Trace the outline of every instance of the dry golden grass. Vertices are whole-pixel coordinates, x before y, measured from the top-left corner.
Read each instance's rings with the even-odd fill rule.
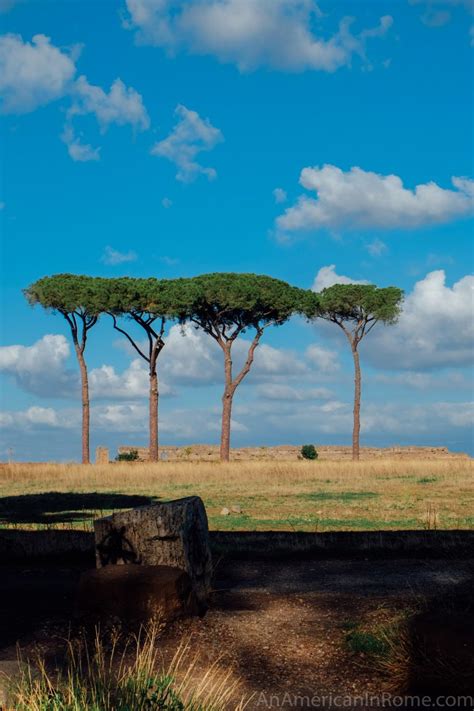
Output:
[[[37,656],[35,662],[19,660],[19,677],[10,681],[12,699],[18,711],[78,711],[82,709],[99,709],[103,711],[146,711],[152,708],[167,711],[244,711],[250,699],[243,698],[239,691],[240,684],[230,669],[222,668],[217,661],[206,669],[197,670],[197,660],[190,658],[190,645],[182,642],[170,664],[165,668],[159,657],[159,627],[152,624],[137,635],[121,636],[117,633],[103,635],[98,628],[92,641],[84,635],[68,640],[64,654],[63,668],[52,671],[42,656]]]
[[[50,520],[56,525],[61,525],[61,510],[50,492],[86,494],[99,493],[101,505],[95,508],[89,504],[87,512],[82,511],[81,497],[69,497],[63,525],[86,525],[93,514],[118,508],[112,498],[110,507],[104,494],[143,495],[166,500],[194,494],[201,496],[207,508],[211,528],[233,530],[349,530],[415,528],[474,528],[474,473],[472,460],[455,458],[443,460],[383,460],[355,462],[342,461],[290,462],[269,461],[217,463],[195,462],[125,463],[83,466],[75,464],[13,464],[0,466],[0,525],[35,524],[40,519],[27,520],[29,501],[42,508],[41,525],[49,524],[48,514],[56,513]],[[239,504],[243,512],[223,516],[220,509]],[[15,522],[14,507],[18,505],[25,514]],[[34,499],[27,495],[44,495]]]

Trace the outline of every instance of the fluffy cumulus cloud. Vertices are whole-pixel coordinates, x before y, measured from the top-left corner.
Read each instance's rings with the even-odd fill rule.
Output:
[[[132,126],[135,130],[147,130],[150,125],[150,120],[143,102],[142,96],[134,89],[125,85],[120,79],[116,79],[112,84],[109,92],[104,91],[101,87],[90,84],[85,76],[81,76],[73,85],[71,89],[72,103],[67,112],[65,125],[61,138],[67,146],[69,155],[74,161],[81,162],[100,161],[100,149],[82,141],[76,134],[74,123],[75,117],[89,114],[94,116],[99,124],[101,132],[105,132],[111,124]]]
[[[184,385],[193,384],[197,386],[221,382],[222,378],[221,353],[219,347],[211,337],[189,325],[183,327],[175,325],[171,328],[166,340],[166,345],[161,354],[159,368],[161,375],[168,383]]]
[[[379,257],[386,253],[388,249],[387,245],[380,239],[376,238],[371,242],[367,246],[367,250],[372,257]]]
[[[454,176],[451,180],[454,189],[445,189],[433,182],[418,185],[413,189],[405,187],[401,178],[395,175],[382,175],[355,167],[346,172],[331,164],[322,167],[308,167],[303,169],[300,176],[300,184],[308,190],[316,193],[316,198],[304,194],[277,219],[277,230],[283,234],[290,234],[298,231],[352,229],[407,229],[448,222],[474,213],[474,180]]]
[[[63,51],[52,44],[50,38],[41,34],[34,35],[31,42],[24,41],[20,35],[6,34],[0,37],[0,94],[2,111],[8,113],[23,113],[31,111],[63,96],[69,91],[76,70],[75,63],[77,49],[72,52]]]
[[[168,385],[193,385],[197,386],[223,383],[223,359],[221,349],[215,341],[201,330],[188,325],[183,328],[179,326],[172,327],[166,340],[166,345],[160,357],[159,372]],[[261,342],[256,351],[252,368],[246,380],[261,381],[284,375],[297,375],[307,372],[308,366],[291,351],[276,348]],[[244,363],[251,342],[242,337],[234,343],[233,350],[234,372],[237,373]]]
[[[422,6],[423,10],[421,17],[422,22],[429,27],[441,27],[445,25],[451,20],[453,8],[458,7],[466,9],[470,14],[474,14],[474,0],[410,0],[410,4]]]
[[[67,146],[69,156],[76,162],[83,162],[96,161],[100,160],[100,148],[94,148],[89,144],[82,141],[75,133],[73,127],[70,123],[67,123],[61,135],[61,139]]]
[[[68,113],[69,117],[76,115],[94,114],[102,130],[106,130],[110,124],[125,125],[130,125],[137,129],[145,130],[149,128],[150,120],[143,102],[142,96],[132,87],[127,87],[118,77],[112,84],[108,93],[100,87],[90,84],[85,76],[80,76],[74,84],[74,102]]]
[[[405,295],[401,313],[398,323],[390,326],[379,324],[361,345],[366,360],[376,367],[405,371],[412,371],[453,366],[465,366],[474,361],[474,321],[472,317],[474,298],[474,276],[468,274],[450,286],[446,284],[445,270],[434,270],[414,284],[413,289]],[[316,292],[335,283],[369,283],[337,274],[335,264],[319,269],[312,287]],[[317,322],[317,328],[323,336],[331,339],[341,337],[339,329],[335,329],[325,322]],[[331,358],[324,355],[324,350],[316,344],[308,347],[307,358],[322,349],[323,356],[319,367],[323,367],[326,360],[330,368]],[[412,385],[420,387],[430,378],[429,374],[412,373]],[[399,376],[407,383],[408,373]]]
[[[137,358],[133,360],[127,368],[120,374],[112,365],[103,365],[98,368],[92,369],[89,374],[89,381],[92,398],[136,400],[149,397],[149,376],[146,362],[142,359]],[[166,396],[171,394],[171,388],[164,382],[160,378],[159,391],[161,396]]]
[[[285,190],[281,188],[278,187],[273,190],[273,196],[276,204],[281,203],[286,202],[287,198],[287,194]]]
[[[275,398],[262,396],[248,404],[237,401],[234,408],[234,418],[232,424],[234,444],[252,444],[311,441],[338,444],[350,441],[352,422],[352,404],[334,399],[317,398],[312,402],[282,393],[276,408]],[[468,440],[474,419],[474,404],[468,401],[452,402],[440,400],[433,403],[416,405],[395,401],[383,405],[363,404],[361,427],[365,444],[387,446],[400,443],[401,437],[406,444],[431,445],[444,444],[458,450]],[[57,410],[50,408],[32,407],[22,411],[0,412],[0,455],[5,455],[10,447],[14,450],[14,459],[36,460],[56,458],[71,459],[71,449],[75,447],[77,457],[80,453],[80,408]],[[148,412],[145,404],[123,403],[93,406],[91,413],[92,430],[97,442],[111,446],[146,444],[147,436]],[[191,443],[198,441],[217,441],[219,433],[219,408],[201,408],[174,409],[163,413],[160,419],[160,431],[164,444]]]
[[[468,365],[474,361],[474,321],[472,316],[474,289],[474,276],[468,275],[456,282],[451,287],[446,284],[446,276],[444,270],[437,270],[430,273],[423,279],[417,282],[411,292],[407,294],[398,324],[388,327],[378,326],[370,336],[370,344],[365,347],[365,357],[376,366],[398,369],[410,369]]]
[[[104,264],[112,266],[120,265],[121,264],[136,261],[137,259],[137,254],[132,250],[125,252],[121,252],[115,249],[110,246],[106,246],[103,254],[101,260]]]
[[[130,125],[136,130],[145,130],[149,128],[150,122],[142,97],[134,88],[128,87],[118,78],[114,80],[108,92],[100,87],[89,83],[84,75],[75,80],[76,68],[80,47],[64,50],[54,45],[49,37],[40,34],[33,36],[31,42],[25,41],[20,35],[7,34],[0,36],[0,106],[3,113],[25,113],[56,100],[67,97],[70,104],[66,112],[66,122],[60,139],[66,144],[70,156],[76,163],[100,160],[100,149],[92,146],[77,135],[73,125],[74,117],[89,114],[95,116],[103,133],[111,124]]]
[[[190,110],[179,104],[176,109],[178,120],[173,130],[168,137],[154,145],[151,151],[152,155],[166,158],[175,164],[178,169],[176,177],[181,182],[191,182],[200,174],[204,174],[211,180],[216,177],[216,171],[212,168],[200,166],[195,157],[200,153],[212,150],[223,138],[221,131],[212,125],[209,119],[202,119],[196,111]]]
[[[223,384],[223,357],[221,349],[212,337],[190,325],[180,326],[176,325],[171,327],[166,339],[166,344],[159,358],[158,370],[161,384],[165,383],[167,387],[219,385]],[[260,383],[278,380],[284,376],[288,378],[300,378],[318,370],[323,358],[318,360],[310,355],[301,357],[291,350],[274,347],[262,341],[256,350],[252,367],[244,382]],[[240,338],[233,344],[233,355],[234,373],[238,372],[245,362],[250,342],[247,338]],[[131,346],[124,341],[118,341],[116,345],[123,345],[127,353],[133,354]],[[336,355],[333,351],[327,351],[328,355],[333,361],[337,360]]]
[[[297,354],[289,350],[275,348],[265,343],[261,343],[258,347],[255,353],[254,363],[251,372],[248,377],[254,379],[261,379],[284,376],[294,376],[301,375],[308,372],[308,366]],[[249,344],[246,340],[241,340],[235,349],[235,361],[237,367],[242,367],[247,355]]]
[[[400,385],[409,389],[426,390],[443,389],[456,390],[472,388],[472,380],[464,373],[458,370],[444,370],[441,377],[439,372],[408,371],[396,373],[376,373],[373,377],[372,381],[394,386],[398,389]]]
[[[40,396],[55,397],[70,397],[78,388],[78,380],[76,374],[66,369],[66,362],[69,357],[70,351],[69,344],[64,336],[50,334],[43,337],[31,346],[15,345],[0,347],[0,371],[14,378],[19,387],[26,391]]]
[[[324,266],[320,268],[311,287],[313,291],[318,292],[335,284],[368,284],[368,281],[364,280],[357,280],[347,276],[336,274],[336,267],[333,263],[333,265]]]
[[[340,365],[337,351],[323,347],[317,344],[312,344],[307,349],[305,354],[307,359],[318,372],[325,374],[331,374],[336,372],[340,369]]]
[[[317,400],[326,400],[332,397],[332,392],[326,388],[299,388],[280,383],[266,383],[257,386],[256,391],[257,397],[269,400],[276,400],[297,402]]]
[[[363,403],[361,418],[361,432],[366,444],[387,446],[399,443],[401,438],[408,444],[432,445],[437,443],[454,444],[465,441],[474,422],[474,403],[469,401],[455,402],[439,401],[427,404],[412,404],[393,400],[386,404]],[[235,408],[236,416],[242,420],[257,437],[260,433],[268,442],[268,432],[272,432],[272,438],[275,442],[308,440],[338,443],[348,442],[352,431],[353,418],[351,402],[332,399],[324,401],[302,402],[288,398],[286,403],[282,397],[276,410],[273,402],[262,399],[249,406],[237,404]]]
[[[351,28],[354,20],[349,17],[342,18],[337,32],[328,37],[318,33],[324,17],[314,0],[197,0],[187,3],[178,3],[174,0],[126,0],[129,16],[125,23],[126,27],[137,29],[139,41],[159,46],[174,54],[181,49],[198,54],[211,54],[221,61],[237,65],[242,72],[262,66],[288,71],[319,70],[333,72],[341,67],[350,65],[354,55],[364,60],[367,40],[384,36],[393,23],[392,16],[382,16],[375,27],[353,32]]]
[[[9,412],[0,412],[0,427],[4,428],[13,427],[21,427],[27,429],[37,428],[41,430],[45,428],[52,428],[67,427],[71,426],[71,420],[60,417],[55,409],[37,406],[33,406],[23,411]]]

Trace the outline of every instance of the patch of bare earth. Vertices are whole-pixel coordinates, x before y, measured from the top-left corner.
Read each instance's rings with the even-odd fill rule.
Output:
[[[176,621],[165,629],[159,640],[165,666],[183,641],[189,644],[188,658],[196,660],[195,675],[198,680],[215,660],[231,670],[232,678],[241,680],[236,698],[242,694],[254,697],[247,709],[263,709],[272,697],[282,700],[287,693],[296,697],[378,694],[390,688],[390,679],[374,669],[368,657],[351,651],[346,641],[348,624],[389,620],[419,601],[454,589],[472,576],[472,567],[468,561],[456,560],[283,560],[223,561],[218,566],[209,610],[204,617]],[[23,569],[5,568],[0,578],[0,660],[16,658],[15,643],[17,639],[27,655],[37,646],[52,660],[60,650],[71,624],[74,601],[80,568]]]

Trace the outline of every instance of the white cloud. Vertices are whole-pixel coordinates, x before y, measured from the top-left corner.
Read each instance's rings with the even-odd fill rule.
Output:
[[[134,88],[126,86],[120,78],[115,79],[108,92],[97,86],[90,84],[85,76],[80,76],[75,82],[76,62],[80,49],[79,44],[65,51],[53,45],[49,37],[41,34],[33,36],[31,43],[23,40],[19,34],[0,35],[0,92],[1,110],[5,113],[25,113],[63,97],[68,97],[71,103],[66,113],[66,121],[61,137],[68,149],[69,156],[76,162],[100,161],[100,150],[81,140],[75,133],[73,125],[74,117],[91,114],[95,116],[103,133],[111,124],[124,125],[129,124],[135,129],[144,130],[149,128],[150,122],[142,97]]]
[[[136,261],[137,257],[136,253],[132,250],[125,252],[121,252],[115,249],[110,246],[106,246],[103,254],[101,260],[104,264],[113,266],[129,262]]]
[[[311,344],[307,349],[305,354],[307,359],[312,365],[315,368],[320,372],[324,374],[330,374],[336,372],[340,369],[339,359],[337,351],[331,350],[315,344]]]
[[[256,386],[256,396],[269,400],[279,400],[297,402],[319,399],[325,400],[332,397],[332,392],[326,388],[306,388],[302,389],[293,387],[289,385],[277,383],[267,383]]]
[[[383,442],[387,446],[399,443],[402,438],[404,444],[435,445],[441,446],[468,436],[474,420],[474,404],[470,402],[452,402],[440,401],[414,405],[392,400],[386,404],[362,403],[361,422],[362,446],[379,445]],[[252,404],[252,408],[238,405],[234,409],[238,416],[244,417],[247,425],[257,438],[271,431],[274,440],[301,441],[311,438],[313,442],[331,442],[349,445],[353,424],[352,401],[329,400],[322,404],[318,402],[306,402],[303,407],[300,402],[280,401],[277,411],[272,403],[263,399]]]
[[[306,364],[298,358],[297,354],[286,349],[281,349],[273,347],[265,343],[261,343],[255,352],[254,362],[251,373],[248,377],[254,379],[285,375],[290,376],[306,373],[308,369]],[[247,355],[249,344],[247,340],[242,339],[235,344],[235,359],[237,368],[242,366]]]
[[[173,203],[171,199],[167,197],[164,197],[161,202],[162,206],[166,209],[170,208],[171,207]]]
[[[412,371],[408,371],[399,373],[376,373],[373,377],[373,381],[398,387],[401,386],[413,389],[424,390],[472,388],[472,380],[467,378],[464,373],[457,370],[445,371],[442,374],[429,372]]]
[[[440,402],[435,405],[438,411],[440,418],[445,418],[448,424],[455,427],[467,427],[471,429],[474,425],[474,402],[457,403],[447,402]]]
[[[413,291],[406,296],[398,324],[386,327],[379,325],[370,336],[370,344],[365,347],[364,357],[377,366],[398,369],[416,369],[469,364],[474,361],[474,327],[473,310],[474,276],[465,276],[450,287],[446,285],[446,276],[444,270],[435,270],[415,284]]]
[[[456,190],[444,189],[433,182],[418,185],[412,190],[404,187],[402,179],[395,175],[382,175],[355,167],[346,172],[333,165],[325,165],[321,167],[307,167],[302,170],[299,183],[305,188],[316,192],[316,198],[303,195],[277,219],[277,230],[283,234],[303,230],[332,229],[406,229],[447,222],[473,214],[474,209],[474,181],[467,178],[454,177],[450,180]]]
[[[277,204],[285,202],[287,199],[287,195],[286,191],[281,188],[274,188],[273,193],[274,199]]]
[[[441,27],[447,24],[452,19],[452,8],[457,6],[465,8],[469,13],[474,14],[474,0],[410,0],[410,4],[415,5],[421,5],[425,8],[421,18],[422,22],[429,27]]]
[[[94,148],[89,144],[82,143],[80,139],[75,136],[73,128],[71,124],[66,124],[60,139],[67,145],[69,156],[76,162],[83,162],[96,161],[100,160],[100,148]]]
[[[316,292],[318,292],[335,284],[368,284],[367,280],[357,280],[350,277],[336,274],[335,268],[336,269],[335,265],[329,265],[320,268],[316,276],[311,289]]]
[[[174,266],[178,264],[180,260],[178,258],[167,256],[158,257],[160,261],[167,266]]]
[[[103,365],[98,368],[92,369],[89,374],[89,381],[92,399],[100,398],[134,400],[148,397],[149,393],[149,376],[147,367],[144,360],[136,358],[130,364],[120,375],[112,365]],[[171,394],[171,388],[159,378],[159,390],[160,396],[166,396]],[[158,371],[160,364],[158,361]]]
[[[0,427],[4,428],[13,427],[20,427],[28,429],[37,427],[41,429],[45,427],[57,428],[69,426],[66,421],[59,417],[57,412],[52,408],[46,408],[37,406],[33,406],[23,411],[0,412]]]
[[[93,426],[107,431],[134,432],[147,431],[148,421],[148,407],[145,405],[131,403],[117,405],[113,404],[102,406],[92,408],[91,419]]]
[[[103,134],[111,124],[123,126],[129,124],[135,129],[144,130],[149,129],[150,121],[141,96],[135,89],[126,86],[120,79],[116,79],[112,84],[108,93],[98,86],[91,85],[83,75],[71,87],[72,104],[67,111],[67,117],[61,138],[67,146],[70,157],[75,161],[81,162],[96,161],[100,160],[100,148],[95,148],[76,137],[73,125],[74,117],[90,114],[95,115]]]
[[[361,431],[367,433],[388,433],[394,435],[411,436],[424,433],[429,437],[442,435],[446,438],[446,432],[451,428],[471,428],[474,423],[474,402],[436,402],[422,405],[401,405],[397,403],[391,403],[381,406],[370,405],[364,409],[361,419]]]
[[[68,113],[69,118],[76,115],[94,114],[102,130],[106,130],[110,124],[125,125],[129,124],[137,129],[145,130],[149,128],[150,120],[144,105],[142,96],[132,87],[127,87],[119,77],[113,82],[108,93],[100,87],[90,84],[85,76],[80,76],[74,85],[74,102]]]
[[[361,347],[365,359],[377,367],[399,370],[411,370],[462,365],[474,362],[474,321],[473,316],[474,294],[474,276],[468,275],[459,280],[450,287],[446,285],[446,276],[444,270],[431,271],[424,279],[415,283],[413,290],[405,296],[398,324],[387,326],[379,323],[369,337],[362,342]],[[317,291],[336,283],[368,283],[336,274],[334,264],[319,270],[312,288]],[[325,322],[316,322],[317,327],[325,336],[338,338],[341,332]]]
[[[222,382],[223,372],[221,353],[219,347],[210,336],[190,325],[181,326],[175,325],[170,330],[166,340],[166,345],[160,357],[160,371],[164,379],[170,383],[199,385]]]
[[[350,28],[354,18],[344,17],[340,22],[338,31],[328,38],[316,35],[313,30],[316,19],[319,23],[324,17],[314,0],[197,0],[191,3],[176,4],[173,0],[126,0],[130,17],[124,26],[137,29],[139,41],[163,47],[173,54],[182,49],[198,54],[209,54],[217,57],[220,61],[236,64],[241,71],[248,71],[261,66],[266,66],[286,71],[321,70],[331,72],[350,64],[355,54],[364,60],[367,39],[384,36],[393,23],[392,16],[381,17],[378,26],[353,34]]]
[[[73,395],[78,386],[78,379],[76,374],[66,369],[66,362],[70,354],[70,349],[67,339],[62,335],[47,334],[31,346],[15,345],[0,347],[0,371],[13,377],[17,383],[22,389],[37,395],[49,397],[69,397]]]
[[[2,111],[6,113],[26,113],[61,97],[67,93],[76,70],[75,63],[76,48],[68,53],[63,51],[51,44],[50,38],[41,34],[34,35],[31,43],[23,40],[20,35],[6,34],[0,37],[0,95],[2,99]]]
[[[221,131],[213,126],[208,119],[202,119],[197,112],[188,109],[182,105],[178,105],[176,109],[178,120],[173,130],[167,138],[155,144],[151,151],[152,155],[160,156],[166,158],[175,164],[179,168],[175,178],[183,182],[191,182],[200,174],[204,174],[211,180],[216,177],[216,171],[212,168],[203,167],[196,161],[196,157],[199,153],[213,149],[223,138]]]
[[[66,370],[66,362],[70,355],[70,346],[64,335],[46,335],[31,346],[16,345],[0,347],[0,372],[14,377],[19,387],[27,392],[44,397],[61,397],[72,398],[79,395],[79,378],[76,370]],[[122,372],[118,372],[114,366],[107,364],[89,370],[89,382],[91,399],[110,399],[137,400],[148,397],[149,391],[148,365],[141,359],[135,357]],[[172,394],[172,388],[160,376],[159,381],[160,396],[168,396]]]
[[[6,205],[4,201],[0,201],[0,211],[3,211],[5,209]]]
[[[125,404],[114,404],[92,407],[91,416],[92,426],[104,432],[143,435],[148,438],[149,416],[148,405],[132,403]],[[161,413],[159,423],[159,433],[162,442],[164,436],[172,435],[173,438],[185,438],[196,441],[200,435],[215,431],[218,426],[219,415],[203,409],[199,411],[187,410],[176,410]]]
[[[367,245],[367,250],[371,256],[376,257],[380,256],[386,253],[388,249],[386,244],[381,240],[377,238]]]
[[[166,345],[161,355],[159,368],[162,378],[171,385],[180,384],[199,386],[207,384],[223,384],[223,358],[221,349],[212,338],[201,330],[189,325],[183,327],[176,325],[171,328],[166,340]],[[265,381],[274,377],[300,375],[308,372],[308,366],[291,351],[272,347],[262,341],[255,351],[254,362],[246,381],[258,382]],[[233,345],[234,374],[238,372],[244,363],[250,343],[248,339],[240,338]]]

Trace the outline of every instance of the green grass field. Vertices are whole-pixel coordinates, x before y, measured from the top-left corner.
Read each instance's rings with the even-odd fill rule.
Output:
[[[131,463],[83,466],[72,464],[13,464],[0,466],[0,526],[35,528],[90,528],[95,517],[145,504],[154,500],[168,500],[194,494],[201,496],[206,506],[211,530],[294,530],[303,531],[403,529],[474,529],[474,472],[471,459],[443,460],[401,460],[288,462],[247,462],[215,463],[163,462],[155,465]],[[223,515],[222,508],[240,507],[240,512]]]

